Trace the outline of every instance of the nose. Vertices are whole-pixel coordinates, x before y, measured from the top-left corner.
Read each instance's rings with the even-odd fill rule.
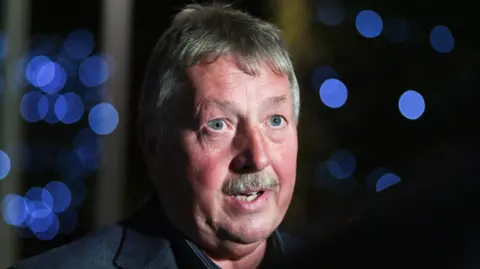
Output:
[[[260,171],[270,165],[269,153],[267,148],[265,144],[265,140],[263,136],[260,131],[256,130],[249,130],[245,135],[237,136],[236,138],[238,153],[232,161],[232,169],[237,172],[244,173],[248,173]]]

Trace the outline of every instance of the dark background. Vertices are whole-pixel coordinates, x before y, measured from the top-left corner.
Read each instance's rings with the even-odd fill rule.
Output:
[[[478,124],[477,85],[475,80],[479,57],[477,12],[473,3],[461,0],[453,2],[423,1],[343,1],[345,21],[337,26],[327,26],[315,18],[319,1],[309,1],[306,11],[310,16],[298,16],[290,1],[252,1],[234,1],[236,6],[255,15],[278,23],[285,30],[301,86],[302,106],[299,133],[298,185],[293,203],[284,225],[294,232],[330,236],[359,223],[377,223],[364,228],[377,235],[376,246],[380,246],[379,240],[391,239],[397,242],[408,239],[411,247],[418,239],[425,243],[434,238],[466,238],[467,224],[472,226],[478,211],[476,198],[479,154],[476,128]],[[128,144],[127,190],[122,207],[127,215],[136,208],[151,189],[137,143],[135,125],[137,104],[144,70],[151,50],[173,16],[187,1],[143,1],[134,2],[131,55],[131,79],[129,95],[130,113],[119,117],[129,125]],[[75,29],[84,28],[92,32],[97,39],[96,52],[101,49],[102,1],[78,1],[34,0],[31,9],[31,35],[56,35],[63,37]],[[97,225],[93,217],[96,205],[92,194],[95,190],[96,172],[84,179],[87,191],[86,199],[78,208],[78,226],[72,233],[59,235],[49,241],[42,241],[30,236],[21,236],[21,257],[28,257],[69,242],[93,230]],[[392,44],[382,36],[372,39],[363,38],[355,28],[355,14],[364,9],[373,9],[383,17],[399,17],[409,19],[410,35],[405,42]],[[335,69],[349,90],[348,103],[339,109],[331,109],[323,105],[312,83],[312,72],[317,67],[326,65]],[[348,149],[355,157],[354,185],[342,185],[331,188],[324,186],[316,175],[319,163],[325,162],[336,149]],[[78,124],[61,126],[42,123],[28,124],[26,141],[30,144],[60,146],[69,142],[74,132],[88,123],[83,118]],[[405,89],[415,89],[421,91],[426,103],[426,111],[417,121],[407,120],[398,112],[398,99]],[[437,24],[447,25],[455,37],[455,48],[450,54],[439,54],[429,45],[429,31]],[[376,192],[368,183],[370,172],[377,167],[385,167],[399,175],[402,181],[382,192]],[[24,172],[24,191],[31,187],[44,184],[58,176],[46,169],[43,173]],[[279,19],[280,2],[292,6],[291,17]],[[358,239],[357,252],[373,242],[371,238],[353,237]],[[305,26],[301,32],[293,26],[303,21]],[[115,89],[108,89],[114,95]]]

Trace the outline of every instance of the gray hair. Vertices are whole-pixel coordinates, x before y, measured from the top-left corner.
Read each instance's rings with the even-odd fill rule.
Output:
[[[265,62],[276,74],[288,76],[291,90],[295,120],[298,124],[300,105],[299,87],[292,63],[281,36],[281,31],[272,24],[235,9],[227,5],[212,4],[206,5],[192,4],[187,6],[174,17],[172,24],[159,40],[152,53],[147,69],[143,84],[139,108],[139,124],[144,125],[154,121],[158,123],[161,133],[165,127],[164,119],[168,112],[165,105],[175,92],[185,86],[185,72],[187,68],[193,66],[206,57],[217,57],[227,54],[234,54],[239,68],[248,74],[256,75],[260,74],[260,65]]]

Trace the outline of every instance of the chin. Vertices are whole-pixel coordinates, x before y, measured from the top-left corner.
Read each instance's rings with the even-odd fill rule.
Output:
[[[223,230],[223,235],[226,239],[234,242],[240,244],[252,244],[256,243],[261,242],[269,237],[279,225],[281,222],[270,216],[266,216],[258,215],[260,216],[249,217],[245,216],[243,220],[235,220]]]

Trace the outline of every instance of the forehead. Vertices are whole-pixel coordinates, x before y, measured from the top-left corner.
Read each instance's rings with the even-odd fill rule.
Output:
[[[257,74],[253,75],[246,72],[241,69],[233,56],[221,56],[213,62],[201,62],[194,66],[187,69],[187,74],[194,87],[196,97],[201,99],[206,98],[210,99],[229,100],[241,100],[246,98],[250,100],[262,100],[274,96],[287,95],[290,100],[290,85],[287,75],[280,75],[276,73],[266,64],[261,64]]]

